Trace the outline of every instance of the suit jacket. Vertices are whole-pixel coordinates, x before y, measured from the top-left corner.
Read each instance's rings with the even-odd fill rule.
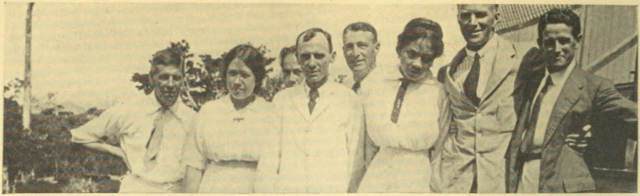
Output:
[[[578,64],[575,69],[571,72],[555,104],[551,114],[544,138],[540,168],[539,193],[557,192],[576,192],[595,191],[595,183],[581,152],[577,151],[565,144],[566,135],[576,131],[581,131],[585,125],[593,125],[591,131],[616,131],[596,128],[603,126],[602,122],[608,122],[608,119],[618,119],[631,126],[636,126],[633,130],[637,130],[637,105],[619,94],[610,80],[584,72]],[[531,109],[532,101],[544,75],[545,69],[541,65],[531,71],[527,81],[523,83],[522,88],[517,89],[514,93],[518,100],[518,121],[510,143],[508,152],[505,157],[507,164],[507,183],[508,192],[517,192],[518,185],[522,172],[524,161],[520,155],[520,148],[526,128],[525,123]]]
[[[458,128],[444,129],[450,133],[441,133],[444,139],[439,138],[434,156],[431,186],[433,192],[468,193],[471,189],[474,177],[477,173],[477,192],[482,193],[502,193],[506,191],[504,182],[505,170],[504,156],[516,121],[516,116],[512,94],[515,80],[522,56],[518,51],[521,47],[502,38],[495,34],[492,39],[497,39],[497,46],[486,53],[484,58],[493,58],[493,70],[490,76],[483,94],[477,107],[467,98],[462,87],[456,84],[450,75],[451,69],[456,69],[466,55],[465,48],[461,50],[451,63],[441,68],[438,74],[438,79],[444,83],[444,96],[448,98],[445,104],[450,111],[441,111],[441,117],[443,124],[452,123]],[[483,68],[491,66],[482,64]]]
[[[270,148],[268,152],[262,152],[258,167],[258,181],[256,185],[256,192],[318,193],[346,193],[350,187],[353,190],[364,163],[362,152],[362,131],[363,121],[361,104],[356,95],[352,90],[334,82],[328,80],[319,90],[320,97],[316,99],[316,104],[312,114],[309,114],[308,104],[309,100],[308,93],[310,88],[303,84],[284,90],[276,95],[273,101],[276,115],[275,129],[280,133],[280,140]]]

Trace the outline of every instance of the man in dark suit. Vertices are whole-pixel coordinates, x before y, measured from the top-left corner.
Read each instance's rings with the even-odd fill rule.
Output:
[[[522,193],[555,192],[595,192],[595,183],[585,162],[582,151],[573,147],[566,142],[567,135],[574,134],[585,127],[593,126],[592,131],[619,131],[597,128],[612,120],[636,127],[628,130],[637,130],[637,105],[617,92],[610,80],[586,72],[574,61],[574,56],[582,37],[579,17],[569,9],[555,9],[544,14],[540,19],[538,26],[538,44],[541,50],[532,61],[522,62],[530,71],[522,79],[523,83],[514,91],[518,120],[506,155],[507,171],[507,191]]]

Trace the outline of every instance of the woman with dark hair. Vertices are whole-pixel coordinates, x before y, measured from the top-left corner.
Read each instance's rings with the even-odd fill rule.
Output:
[[[429,149],[433,147],[439,132],[438,120],[439,116],[439,93],[442,87],[430,70],[434,60],[442,55],[443,51],[442,31],[439,23],[423,18],[417,18],[410,21],[398,37],[396,51],[399,57],[400,65],[381,80],[367,87],[363,87],[367,131],[375,145],[381,148],[370,163],[357,192],[366,192],[385,193],[398,192],[402,193],[411,192],[430,192],[429,186],[431,174],[429,154]]]
[[[266,145],[267,140],[274,139],[270,133],[270,104],[262,98],[255,95],[260,89],[266,73],[265,67],[267,63],[264,56],[255,48],[249,45],[239,45],[230,50],[224,58],[223,77],[230,94],[204,105],[194,120],[186,143],[183,158],[188,167],[185,179],[185,192],[231,193],[252,193],[255,179],[255,173],[260,152]]]

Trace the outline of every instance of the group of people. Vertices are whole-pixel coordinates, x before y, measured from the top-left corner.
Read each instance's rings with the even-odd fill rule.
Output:
[[[538,26],[538,47],[508,41],[495,33],[494,26],[499,19],[498,5],[458,4],[458,22],[466,44],[447,65],[434,72],[430,68],[444,50],[442,29],[437,22],[422,17],[411,20],[397,37],[396,52],[400,61],[385,72],[377,66],[376,59],[380,46],[375,28],[366,22],[351,23],[344,30],[342,51],[353,76],[340,84],[330,79],[329,68],[336,56],[330,33],[318,28],[311,28],[298,35],[294,46],[284,48],[279,55],[286,87],[269,102],[256,95],[266,74],[264,56],[252,45],[240,45],[230,50],[224,57],[223,77],[229,92],[228,96],[206,103],[197,114],[178,100],[184,76],[179,52],[169,49],[157,52],[151,61],[150,78],[154,88],[153,95],[125,102],[107,110],[99,117],[72,131],[72,141],[93,149],[122,157],[131,172],[121,178],[120,192],[307,193],[407,193],[411,192],[484,193],[594,192],[595,183],[583,158],[584,144],[592,131],[622,131],[598,129],[603,119],[616,119],[631,126],[637,126],[637,105],[617,92],[611,81],[582,71],[574,56],[582,37],[579,17],[569,9],[554,9],[541,16]],[[104,136],[118,136],[121,146],[114,146],[101,142]]]

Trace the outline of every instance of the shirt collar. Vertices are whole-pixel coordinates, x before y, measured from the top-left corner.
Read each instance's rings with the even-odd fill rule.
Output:
[[[474,57],[476,53],[478,53],[481,59],[488,51],[495,50],[498,44],[497,37],[494,31],[494,34],[486,44],[486,45],[477,51],[472,51],[465,47],[465,50],[468,57]]]
[[[576,65],[575,60],[572,60],[570,64],[568,65],[566,69],[561,70],[554,73],[549,73],[548,69],[546,69],[545,73],[545,77],[551,77],[551,79],[554,85],[560,85],[564,83],[567,79],[569,76],[571,72],[575,67]]]
[[[148,115],[152,115],[157,113],[161,111],[162,106],[157,101],[154,93],[150,93],[152,94],[146,95],[147,99],[145,99],[147,107],[145,111]],[[181,111],[185,109],[191,109],[189,108],[185,108],[180,105],[182,105],[180,97],[178,97],[175,103],[171,106],[170,106],[168,111],[180,120],[182,119],[182,116]]]

